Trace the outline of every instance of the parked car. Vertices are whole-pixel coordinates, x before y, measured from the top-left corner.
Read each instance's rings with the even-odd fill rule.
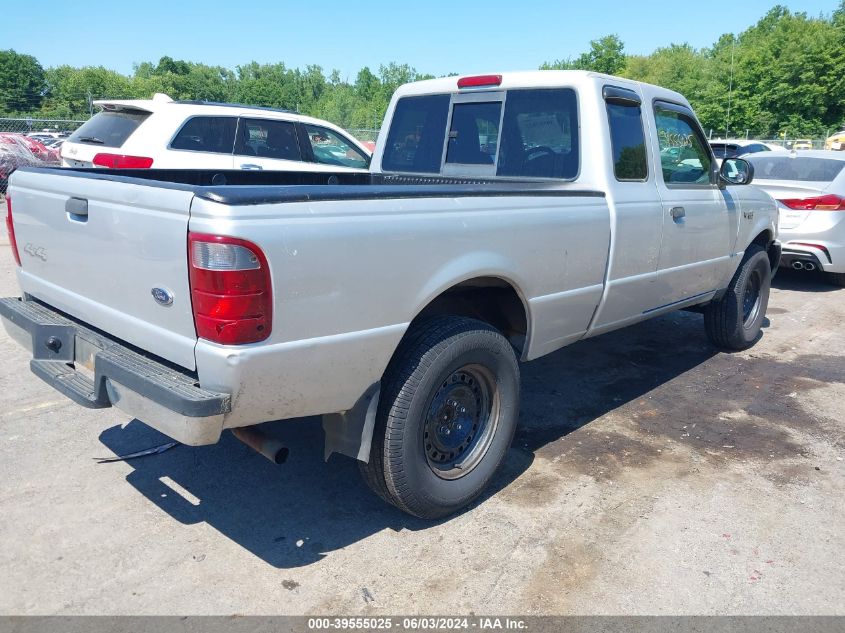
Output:
[[[710,141],[710,145],[717,160],[723,160],[726,158],[734,158],[758,152],[779,151],[786,151],[784,148],[778,145],[766,143],[760,141],[743,139],[716,139]]]
[[[60,160],[57,152],[52,150],[39,141],[22,134],[16,133],[0,133],[0,142],[9,145],[16,145],[22,148],[36,159],[51,164],[59,164]]]
[[[21,167],[46,166],[59,164],[57,153],[44,148],[41,154],[47,158],[38,157],[30,148],[31,144],[22,140],[21,135],[10,133],[0,133],[0,193],[5,193],[9,176],[17,169]]]
[[[101,111],[75,131],[61,146],[62,164],[72,167],[147,168],[200,168],[219,169],[319,171],[351,170],[364,171],[369,166],[370,154],[361,144],[339,128],[328,122],[277,109],[192,101],[174,101],[165,95],[157,94],[150,100],[96,101]]]
[[[792,150],[809,150],[813,149],[813,144],[811,140],[807,139],[797,139],[792,142],[791,147]]]
[[[808,150],[797,154],[777,155],[773,154],[748,156],[748,160],[754,169],[754,184],[777,200],[779,209],[779,229],[783,248],[780,265],[797,269],[823,271],[830,282],[839,286],[845,286],[845,168],[845,153],[826,150]]]
[[[442,517],[463,508],[480,494],[505,458],[517,423],[520,399],[519,359],[531,361],[566,345],[681,308],[702,311],[705,335],[720,349],[747,349],[758,340],[767,306],[771,272],[779,257],[776,203],[765,193],[748,185],[752,168],[742,159],[726,159],[720,171],[689,103],[678,92],[586,71],[536,71],[422,81],[401,87],[390,101],[369,174],[347,171],[258,173],[234,170],[121,170],[92,177],[90,170],[23,169],[13,174],[7,219],[23,297],[0,300],[0,317],[14,339],[33,350],[32,371],[75,401],[88,407],[116,406],[189,446],[216,443],[225,427],[274,462],[285,459],[287,449],[268,440],[255,425],[267,421],[322,414],[327,456],[335,452],[359,459],[365,480],[381,498],[418,517]],[[671,146],[687,149],[669,160],[659,158]],[[495,152],[481,150],[497,130]]]
[[[841,130],[827,138],[825,142],[824,149],[828,150],[841,151],[845,150],[845,130]]]

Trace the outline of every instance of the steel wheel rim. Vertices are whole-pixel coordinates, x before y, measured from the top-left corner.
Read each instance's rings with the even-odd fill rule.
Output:
[[[470,473],[481,461],[488,451],[498,425],[499,411],[499,400],[492,374],[488,369],[479,365],[465,365],[454,371],[441,383],[431,400],[423,427],[423,448],[427,462],[434,474],[443,479],[457,479]]]
[[[743,296],[743,323],[746,327],[755,321],[759,313],[761,302],[761,295],[762,279],[758,270],[754,270],[748,278]]]

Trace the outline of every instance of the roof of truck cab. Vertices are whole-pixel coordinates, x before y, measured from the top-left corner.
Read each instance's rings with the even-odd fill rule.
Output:
[[[406,84],[397,89],[395,97],[450,93],[465,93],[527,88],[546,88],[582,85],[611,82],[618,86],[629,87],[649,98],[661,98],[687,105],[687,99],[680,93],[655,85],[591,71],[579,70],[535,70],[533,71],[519,71],[484,73],[445,77]],[[497,85],[459,89],[457,85],[458,80],[466,76],[481,76],[484,75],[501,75],[501,83]]]

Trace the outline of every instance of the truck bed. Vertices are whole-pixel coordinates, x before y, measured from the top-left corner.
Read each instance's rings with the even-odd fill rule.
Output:
[[[121,182],[194,192],[199,197],[226,204],[241,205],[324,200],[474,196],[510,196],[531,195],[604,197],[604,192],[588,190],[568,182],[526,179],[486,179],[432,176],[418,176],[340,172],[299,172],[236,170],[111,169],[54,167],[56,168],[24,168],[19,171],[68,174],[84,178]]]

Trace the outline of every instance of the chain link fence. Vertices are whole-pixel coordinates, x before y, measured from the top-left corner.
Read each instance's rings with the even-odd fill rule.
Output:
[[[59,146],[68,135],[79,127],[85,121],[62,119],[11,118],[0,118],[0,171],[0,197],[5,194],[10,174],[20,167],[31,166],[46,166],[60,164]]]
[[[37,134],[69,134],[74,131],[86,121],[82,120],[58,119],[15,118],[0,118],[0,133]]]
[[[347,131],[358,140],[362,142],[375,142],[377,139],[379,133],[379,129],[355,129],[347,128]]]
[[[760,139],[757,141],[766,144],[780,146],[789,149],[824,149],[826,138],[817,138],[797,137],[799,138]]]

